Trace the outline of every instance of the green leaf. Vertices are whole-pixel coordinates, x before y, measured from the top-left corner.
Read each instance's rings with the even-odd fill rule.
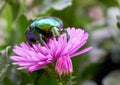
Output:
[[[20,5],[18,1],[19,0],[7,0],[9,5],[10,5],[12,14],[13,21],[14,19],[15,21],[18,16],[20,9]]]
[[[72,5],[72,0],[51,0],[47,1],[49,0],[44,0],[42,3],[41,8],[40,6],[41,10],[40,8],[40,14],[44,14],[53,8],[53,9],[58,10],[62,10],[67,7]]]
[[[51,76],[43,69],[40,70],[33,73],[32,74],[32,78],[34,78],[34,85],[49,85],[47,84],[52,85],[56,85],[56,83],[55,79]]]
[[[12,30],[12,18],[13,18],[12,14],[12,10],[11,5],[7,4],[6,5],[3,12],[3,17],[6,19],[7,23],[7,31],[9,34]]]
[[[8,61],[8,49],[11,47],[9,46],[4,50],[0,51],[0,81],[4,80],[2,79],[4,78],[9,66]]]
[[[1,85],[15,85],[13,83],[9,78],[5,77],[2,83],[3,84],[0,84]]]
[[[21,81],[20,85],[26,85],[33,84],[34,85],[33,82],[32,78],[29,73],[24,72],[20,72],[20,75]]]
[[[22,41],[25,40],[25,33],[27,28],[30,24],[32,21],[33,20],[27,20],[26,16],[22,15],[21,15],[17,23],[19,24],[17,26],[19,27],[15,27],[18,29],[16,30],[20,32],[20,36],[22,39]]]
[[[8,44],[13,45],[16,43],[19,43],[25,41],[25,32],[27,28],[30,24],[32,21],[33,20],[27,20],[26,16],[23,15],[22,14],[14,24],[14,30],[12,30],[11,35],[8,37],[10,37],[9,40],[10,43]],[[14,35],[14,39],[13,37]]]
[[[26,71],[22,72],[21,73],[21,81],[20,85],[49,85],[47,84],[52,85],[56,85],[56,82],[54,78],[47,74],[49,73],[45,72],[42,68],[41,70],[36,71],[32,73],[28,73],[27,71],[25,72]]]
[[[1,28],[0,29],[1,33],[0,34],[3,33],[5,34],[0,35],[1,39],[1,40],[5,41],[1,44],[0,48],[1,50],[5,48],[3,47],[7,47],[3,45],[7,45],[5,44],[9,45],[8,44],[10,45],[10,43],[8,43],[10,34],[12,30],[12,24],[13,26],[12,21],[13,21],[12,18],[12,11],[11,7],[7,2],[6,4],[3,11],[2,10],[2,14],[0,16],[0,26]]]
[[[3,10],[5,6],[6,5],[5,0],[0,0],[0,15]]]

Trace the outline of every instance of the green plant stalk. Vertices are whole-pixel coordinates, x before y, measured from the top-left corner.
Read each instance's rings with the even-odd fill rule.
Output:
[[[47,65],[45,69],[49,74],[50,75],[56,79],[57,81],[57,85],[73,85],[72,82],[73,84],[71,77],[72,77],[71,73],[67,74],[65,74],[59,75],[57,71],[55,69],[55,64],[53,63],[48,65]]]

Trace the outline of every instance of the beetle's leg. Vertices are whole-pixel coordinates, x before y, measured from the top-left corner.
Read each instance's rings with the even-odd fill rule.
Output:
[[[42,34],[39,34],[40,43],[43,47],[45,44],[45,43],[42,37],[43,37]]]
[[[59,30],[57,27],[53,27],[49,30],[51,31],[53,36],[56,37],[58,37],[60,35]]]
[[[62,33],[66,33],[67,41],[69,41],[70,37],[69,32],[68,34],[67,30],[64,29],[60,32]]]

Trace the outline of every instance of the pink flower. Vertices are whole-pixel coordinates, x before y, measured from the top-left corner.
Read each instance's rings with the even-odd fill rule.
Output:
[[[28,69],[29,72],[33,72],[33,71],[41,69],[45,67],[45,65],[52,62],[53,58],[49,53],[49,52],[48,48],[44,47],[39,44],[33,45],[33,47],[32,47],[27,43],[22,43],[21,42],[20,47],[16,45],[14,46],[13,51],[18,55],[16,56],[11,56],[10,58],[16,62],[12,63],[15,65],[19,65],[20,67],[19,66],[18,70],[27,69]]]
[[[24,69],[28,69],[28,71],[32,72],[36,70],[42,69],[43,68],[48,64],[53,63],[51,62],[56,61],[56,64],[55,69],[59,74],[59,75],[71,73],[73,69],[72,68],[72,63],[71,58],[78,55],[82,54],[92,49],[92,47],[89,47],[82,50],[78,50],[87,42],[88,37],[88,33],[84,32],[84,30],[80,29],[71,28],[67,28],[68,34],[69,32],[70,38],[68,42],[67,39],[66,34],[62,34],[58,39],[54,38],[50,39],[48,43],[44,46],[42,46],[39,44],[33,44],[33,47],[32,47],[27,43],[21,43],[20,46],[15,45],[13,51],[18,55],[9,57],[16,62],[12,63],[21,67],[18,68],[19,70]]]

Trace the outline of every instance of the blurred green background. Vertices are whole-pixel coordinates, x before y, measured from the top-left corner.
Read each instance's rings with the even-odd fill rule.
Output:
[[[33,84],[33,81],[35,77],[36,71],[31,74],[30,74],[26,71],[18,71],[16,70],[16,66],[12,66],[11,62],[13,61],[9,60],[9,56],[13,54],[12,51],[12,47],[16,44],[18,44],[22,42],[26,42],[25,35],[25,31],[32,21],[41,17],[48,16],[54,16],[59,18],[62,19],[62,20],[64,24],[64,28],[71,27],[79,28],[83,29],[89,33],[89,38],[88,42],[84,47],[91,45],[93,48],[91,51],[85,54],[79,56],[72,59],[74,71],[73,75],[77,77],[73,80],[78,83],[74,84],[77,85],[120,85],[120,31],[120,0],[0,0],[0,54],[0,85],[52,85],[56,85],[55,79],[54,79],[42,70],[41,70],[39,75],[40,77],[39,81],[35,81],[37,82],[37,84]]]

